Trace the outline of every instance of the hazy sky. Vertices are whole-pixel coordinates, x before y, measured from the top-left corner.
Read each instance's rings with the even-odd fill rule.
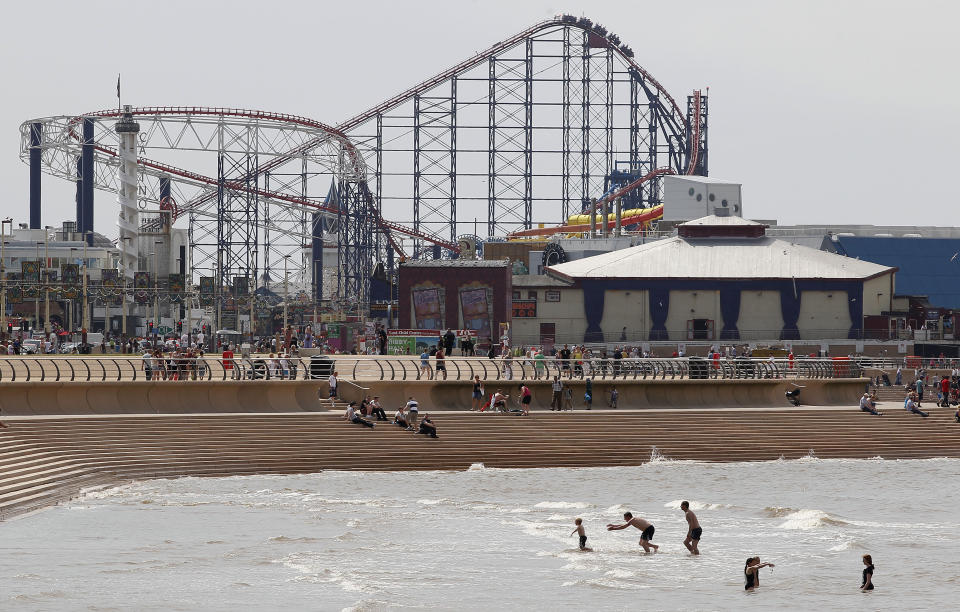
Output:
[[[123,72],[124,102],[139,106],[190,105],[253,108],[303,115],[334,124],[543,19],[559,13],[583,14],[606,26],[634,49],[637,58],[679,101],[694,88],[710,86],[710,175],[742,183],[746,215],[794,223],[956,224],[946,213],[958,199],[949,179],[958,161],[960,90],[957,79],[959,2],[771,2],[602,2],[340,2],[236,1],[74,2],[55,1],[6,4],[0,34],[3,105],[0,134],[0,214],[28,222],[28,171],[18,158],[20,123],[34,117],[81,113],[115,106],[116,73]],[[43,224],[55,225],[74,216],[74,186],[45,175]],[[116,212],[112,196],[97,191],[96,230],[114,237]]]

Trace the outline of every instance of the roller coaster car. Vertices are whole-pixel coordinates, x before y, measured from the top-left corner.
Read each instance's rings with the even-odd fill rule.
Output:
[[[562,246],[556,243],[550,243],[545,246],[543,253],[541,262],[543,267],[551,266],[567,262],[568,258]]]
[[[577,19],[574,15],[565,14],[561,16],[561,21],[565,23],[576,23]]]

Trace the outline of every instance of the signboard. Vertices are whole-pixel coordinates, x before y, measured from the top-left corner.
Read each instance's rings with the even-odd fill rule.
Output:
[[[118,286],[119,275],[117,270],[105,269],[101,271],[101,280],[103,288],[114,288]]]
[[[21,270],[22,278],[25,283],[39,283],[39,261],[21,261]]]
[[[134,298],[137,303],[143,304],[148,302],[149,300],[148,290],[150,285],[150,278],[148,272],[134,272]]]
[[[479,288],[477,289],[468,289],[459,291],[461,305],[461,309],[464,327],[469,329],[476,330],[479,336],[483,338],[487,338],[491,336],[490,319],[488,309],[487,288]]]
[[[441,319],[439,290],[435,288],[411,290],[413,300],[415,323],[421,329],[428,329],[432,330],[439,329],[442,323]]]
[[[61,268],[63,280],[62,281],[64,285],[76,287],[80,283],[79,264],[62,264]]]
[[[537,315],[537,300],[513,300],[512,305],[512,318],[535,318]]]
[[[213,306],[214,286],[214,277],[200,277],[199,294],[199,303],[201,307],[209,306]]]
[[[235,297],[246,297],[249,293],[249,283],[247,277],[234,277],[233,282],[233,293]]]
[[[432,346],[437,346],[441,341],[442,331],[430,329],[391,329],[386,331],[388,338],[387,349],[389,354],[401,354],[418,355]]]
[[[169,288],[169,292],[178,299],[181,297],[184,292],[184,275],[177,273],[175,274],[170,274],[168,278]]]

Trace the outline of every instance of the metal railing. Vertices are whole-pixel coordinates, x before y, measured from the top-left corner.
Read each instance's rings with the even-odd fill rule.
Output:
[[[445,369],[439,369],[435,359],[430,359],[425,367],[418,356],[369,356],[325,355],[276,359],[256,357],[225,360],[215,357],[191,358],[170,357],[158,358],[95,356],[69,357],[0,357],[0,382],[41,382],[70,381],[88,382],[129,381],[133,382],[184,381],[317,380],[323,382],[334,372],[346,381],[423,381],[430,380],[469,381],[478,376],[483,381],[512,380],[545,381],[553,378],[606,380],[751,379],[806,379],[865,377],[865,370],[890,369],[890,364],[881,360],[789,359],[722,358],[714,360],[702,358],[597,358],[576,360],[515,358],[449,357],[444,360]]]

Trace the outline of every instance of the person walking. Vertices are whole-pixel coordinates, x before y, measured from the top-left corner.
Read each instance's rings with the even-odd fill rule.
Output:
[[[428,380],[432,378],[431,372],[431,368],[429,362],[430,355],[425,347],[420,355],[420,372],[421,376],[425,376]]]
[[[529,410],[532,399],[532,393],[528,386],[524,383],[519,384],[520,394],[520,398],[522,415],[527,416],[529,415]]]
[[[682,501],[680,507],[685,514],[685,518],[688,524],[688,531],[686,537],[683,542],[684,546],[694,555],[699,555],[698,545],[702,534],[702,529],[696,516],[690,509],[688,501]]]
[[[418,403],[413,396],[410,396],[406,405],[407,421],[408,425],[407,429],[413,431],[417,431],[417,424],[419,413],[418,414],[419,407]]]
[[[560,380],[559,376],[555,376],[552,385],[552,390],[551,411],[556,410],[562,410],[561,400],[562,401],[561,395],[563,390],[563,384]]]
[[[447,373],[445,365],[445,351],[443,346],[439,346],[435,354],[436,366],[436,374],[438,377],[442,371],[443,374],[443,380],[447,380]]]
[[[585,383],[585,392],[584,399],[587,411],[592,409],[593,389],[592,380],[589,376]]]
[[[332,401],[337,399],[338,376],[338,372],[334,371],[328,378],[328,398]]]
[[[483,385],[478,374],[474,376],[472,395],[472,404],[471,411],[479,410],[482,403],[482,399],[484,394],[484,389]]]

